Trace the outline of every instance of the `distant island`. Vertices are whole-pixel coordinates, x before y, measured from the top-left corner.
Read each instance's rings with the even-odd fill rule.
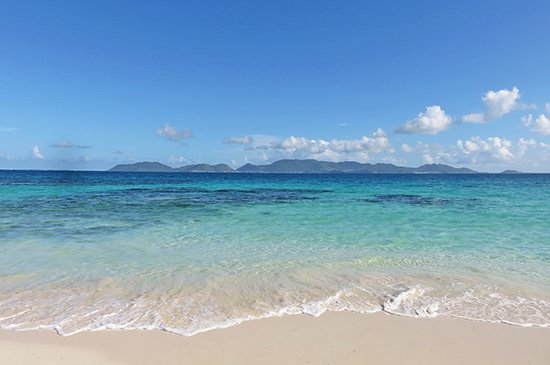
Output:
[[[378,163],[374,164],[349,161],[343,162],[338,162],[320,161],[312,159],[301,160],[297,159],[282,159],[267,165],[260,165],[246,164],[236,169],[232,168],[226,164],[218,164],[214,165],[206,164],[199,164],[183,166],[178,168],[173,168],[158,162],[139,162],[131,164],[119,164],[108,170],[112,172],[170,172],[174,173],[181,172],[204,173],[341,173],[384,174],[446,174],[461,173],[466,174],[479,172],[466,168],[456,168],[448,165],[440,164],[426,164],[419,167],[410,167],[398,166],[386,163]]]
[[[175,172],[194,172],[198,173],[203,172],[235,172],[235,170],[229,166],[225,164],[209,165],[211,164],[198,164],[183,166],[176,169],[158,162],[139,162],[131,164],[119,164],[106,171],[117,172]]]

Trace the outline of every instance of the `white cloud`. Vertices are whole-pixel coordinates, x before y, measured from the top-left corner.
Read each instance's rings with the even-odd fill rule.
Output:
[[[44,156],[41,154],[40,149],[38,145],[34,145],[31,152],[33,157],[36,159],[40,159],[40,160],[44,159]]]
[[[518,103],[521,96],[518,88],[514,86],[513,90],[503,89],[496,91],[489,91],[481,98],[486,106],[486,111],[482,113],[473,113],[462,116],[462,122],[471,123],[484,123],[488,121],[502,116],[514,110],[529,107],[526,105]]]
[[[172,156],[169,158],[169,162],[174,163],[188,163],[189,161],[188,159],[183,156]]]
[[[404,143],[401,146],[401,150],[406,153],[411,153],[413,150],[408,144]]]
[[[237,144],[248,145],[252,144],[253,140],[253,138],[247,135],[242,135],[244,136],[230,137],[225,137],[223,141],[223,143],[230,144]]]
[[[73,148],[74,146],[74,144],[70,142],[60,142],[62,143],[58,143],[52,144],[49,146],[52,148]]]
[[[18,130],[18,128],[12,127],[0,127],[0,133],[14,132]]]
[[[479,137],[473,137],[468,140],[463,141],[458,139],[457,146],[460,152],[463,156],[468,157],[468,160],[473,163],[480,162],[495,161],[503,161],[510,160],[515,158],[511,151],[512,146],[512,142],[508,139],[496,137],[490,137],[486,139],[483,139]]]
[[[92,146],[84,145],[76,145],[71,142],[65,141],[67,142],[63,142],[52,144],[48,147],[53,148],[61,148],[68,149],[72,148],[87,149],[92,148]]]
[[[179,130],[173,126],[169,123],[165,123],[162,127],[158,128],[155,132],[159,136],[169,140],[179,142],[185,139],[191,138],[193,133],[189,130]]]
[[[395,131],[398,133],[413,133],[432,134],[436,134],[447,129],[452,122],[452,118],[444,112],[444,111],[439,105],[434,105],[426,108],[425,112],[419,114],[415,119],[408,121],[402,126]]]
[[[534,125],[533,131],[545,135],[550,135],[550,120],[546,115],[542,114],[540,114],[538,118],[535,120]]]
[[[256,134],[251,136],[252,143],[246,147],[245,146],[245,151],[267,151],[271,149],[273,145],[277,144],[280,140],[280,138],[272,135],[266,135]],[[262,157],[262,161],[266,160],[269,158],[264,154]]]
[[[472,113],[470,114],[464,115],[461,120],[463,121],[461,122],[472,123],[485,123],[486,119],[485,120],[486,117],[484,113]]]
[[[524,156],[527,150],[532,147],[535,148],[538,146],[537,142],[533,139],[527,139],[521,138],[518,140],[517,147],[518,151],[517,156],[520,157]]]
[[[531,114],[522,117],[522,121],[526,127],[531,127],[531,131],[544,135],[550,135],[550,119],[544,114],[540,114],[535,120]]]
[[[498,117],[510,112],[514,109],[518,107],[518,101],[521,96],[517,87],[514,87],[512,90],[502,89],[498,91],[488,91],[483,98],[483,100],[487,106],[488,110],[488,117]]]
[[[419,153],[419,158],[425,163],[441,163],[459,166],[470,165],[472,168],[484,170],[488,167],[496,170],[505,168],[505,165],[524,170],[526,166],[535,165],[542,157],[546,147],[550,147],[550,144],[540,143],[533,139],[523,138],[513,141],[506,138],[498,137],[480,138],[482,137],[473,137],[463,140],[459,139],[454,145],[426,144],[419,142],[414,146],[414,151]],[[529,152],[538,148],[540,151],[536,153]],[[486,167],[480,169],[479,165],[485,165]]]
[[[546,103],[545,106],[546,112],[550,114],[550,103]]]
[[[421,141],[417,141],[415,147],[416,150],[421,150],[425,152],[430,150],[431,146],[428,144]]]
[[[530,114],[523,116],[521,119],[522,123],[527,127],[531,126],[533,121],[533,117],[532,114]]]
[[[253,134],[255,135],[251,135],[251,137],[253,141],[253,145],[256,146],[267,146],[272,144],[278,141],[280,139],[279,138],[273,135]]]
[[[312,158],[323,159],[333,161],[353,160],[360,161],[365,161],[369,159],[368,153],[374,153],[387,152],[391,153],[395,152],[388,139],[387,134],[380,128],[370,137],[364,135],[361,139],[353,140],[338,140],[308,139],[304,137],[298,137],[292,136],[271,144],[268,149],[277,151],[296,158]]]
[[[434,158],[430,155],[431,154],[425,153],[422,157],[423,162],[429,164],[433,164],[435,162]]]

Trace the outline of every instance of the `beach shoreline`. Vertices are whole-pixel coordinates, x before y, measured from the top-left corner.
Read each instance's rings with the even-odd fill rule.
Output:
[[[80,333],[65,337],[57,335],[54,331],[39,330],[23,331],[0,330],[0,364],[97,364],[101,365],[128,364],[282,364],[362,364],[366,363],[389,364],[399,363],[406,364],[550,364],[550,328],[528,328],[503,324],[472,321],[448,317],[428,318],[407,318],[383,313],[365,314],[350,312],[328,312],[319,317],[296,315],[250,321],[229,328],[213,330],[187,337],[156,330],[109,330]]]

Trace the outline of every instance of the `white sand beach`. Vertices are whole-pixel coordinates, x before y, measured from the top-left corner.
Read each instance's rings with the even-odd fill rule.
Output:
[[[344,312],[331,312],[317,318],[303,315],[252,321],[224,329],[214,330],[188,337],[157,331],[142,331],[138,330],[86,332],[67,337],[61,337],[51,331],[0,331],[0,364],[93,364],[97,365],[126,364],[363,364],[371,363],[386,364],[550,364],[550,328],[526,328],[494,323],[477,322],[451,318],[419,319],[387,315],[383,313],[363,314]]]

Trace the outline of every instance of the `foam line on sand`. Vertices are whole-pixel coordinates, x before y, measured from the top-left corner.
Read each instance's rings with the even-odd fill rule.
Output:
[[[0,331],[0,364],[90,364],[103,365],[126,364],[291,364],[397,364],[550,364],[550,328],[525,328],[500,324],[470,321],[452,318],[418,319],[393,316],[382,313],[364,314],[345,312],[330,312],[318,317],[299,315],[251,321],[230,328],[210,331],[189,337],[158,331],[147,331],[139,330],[86,332],[67,337],[58,336],[53,331]]]

